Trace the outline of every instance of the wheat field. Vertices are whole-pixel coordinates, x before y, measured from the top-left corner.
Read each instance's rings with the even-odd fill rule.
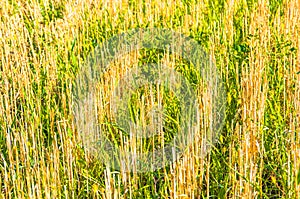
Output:
[[[84,0],[42,0],[5,0],[0,2],[0,185],[0,198],[164,198],[300,198],[300,20],[300,0],[180,0],[102,0],[98,1]],[[226,107],[224,124],[216,142],[205,156],[200,155],[202,148],[200,135],[178,160],[155,171],[139,172],[113,169],[100,161],[86,150],[74,121],[72,91],[76,77],[91,51],[111,37],[134,28],[151,28],[153,27],[170,29],[181,33],[195,40],[208,52],[220,72],[226,92]],[[144,61],[149,58],[149,51],[139,51],[125,56],[126,64],[118,60],[111,64],[112,70],[107,74],[99,88],[106,94],[104,98],[110,103],[110,82],[122,74],[123,69],[134,62]],[[98,110],[99,120],[106,120],[111,114],[109,109],[99,105]],[[173,99],[168,101],[170,107],[170,115],[175,115],[179,105]],[[171,58],[178,64],[180,60],[163,53],[165,63],[169,63]],[[152,142],[163,146],[164,139],[159,138]],[[117,131],[107,126],[109,132],[116,137]],[[155,96],[146,90],[149,100],[154,100]],[[180,68],[183,73],[188,69]]]

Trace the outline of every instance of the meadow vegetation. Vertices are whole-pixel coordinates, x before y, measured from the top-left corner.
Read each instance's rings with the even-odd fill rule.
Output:
[[[35,0],[7,0],[0,3],[0,198],[211,198],[300,198],[300,33],[300,4],[298,0],[175,0],[103,0],[97,1],[79,0],[45,1]],[[174,30],[192,38],[202,45],[214,61],[221,74],[226,92],[226,115],[224,124],[217,142],[206,156],[201,156],[201,135],[195,138],[195,141],[177,161],[156,171],[141,173],[111,169],[86,151],[76,128],[72,106],[72,90],[77,75],[89,54],[98,45],[113,36],[135,28],[148,28],[150,27],[165,28]],[[189,78],[193,76],[184,62],[177,57],[173,57],[159,51],[142,50],[125,56],[126,63],[130,65],[132,60],[138,63],[162,59],[167,63],[173,61],[174,67]],[[112,69],[98,88],[104,92],[104,98],[109,102],[110,80],[122,73],[122,67],[129,67],[117,61],[111,64]],[[165,129],[166,138],[158,138],[146,143],[145,148],[160,145],[172,137],[178,125],[170,120]],[[176,99],[166,92],[164,101],[171,108],[167,110],[170,117],[176,118],[180,107]],[[155,101],[157,94],[141,88],[131,100],[137,102],[138,95],[143,92],[146,100]],[[122,141],[117,130],[107,124],[104,128],[119,145]],[[99,120],[107,122],[110,115],[109,108],[99,105]]]

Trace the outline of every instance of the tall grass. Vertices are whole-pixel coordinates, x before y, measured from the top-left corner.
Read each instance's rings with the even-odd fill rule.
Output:
[[[46,1],[19,1],[11,0],[0,3],[0,161],[0,198],[209,198],[300,198],[300,192],[300,133],[300,63],[300,40],[298,35],[300,30],[300,3],[296,0],[270,0],[218,1],[194,0],[190,1],[152,0],[111,1],[103,0],[99,2],[82,0]],[[201,156],[201,135],[197,136],[193,144],[180,159],[172,164],[153,172],[139,173],[122,170],[112,170],[86,151],[75,125],[72,110],[72,89],[80,67],[84,64],[88,55],[96,46],[112,36],[134,28],[146,27],[169,28],[191,37],[197,41],[209,52],[221,72],[227,93],[226,121],[218,141],[206,157]],[[105,119],[109,111],[100,111],[99,117]],[[109,100],[109,84],[104,84],[105,91]],[[115,68],[125,67],[122,62],[113,64]],[[134,59],[143,60],[143,54]]]

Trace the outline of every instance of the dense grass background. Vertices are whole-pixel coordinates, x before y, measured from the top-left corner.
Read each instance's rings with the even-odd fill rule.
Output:
[[[300,142],[299,138],[300,100],[300,37],[300,3],[296,0],[246,0],[242,1],[224,0],[209,1],[205,0],[196,1],[148,0],[113,1],[103,0],[99,2],[83,0],[43,1],[18,1],[10,0],[0,2],[0,177],[0,198],[300,198]],[[135,28],[147,27],[169,28],[191,37],[199,42],[212,56],[221,72],[227,93],[226,121],[218,142],[207,157],[197,156],[200,147],[197,141],[183,157],[172,165],[154,172],[139,173],[111,170],[96,159],[86,153],[73,123],[72,105],[72,89],[77,73],[89,53],[99,44],[114,35]]]

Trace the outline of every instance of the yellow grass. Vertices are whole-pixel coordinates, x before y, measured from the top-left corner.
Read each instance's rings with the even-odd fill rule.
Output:
[[[5,1],[0,3],[0,191],[0,198],[209,198],[300,198],[300,125],[300,36],[300,2],[296,0],[284,0],[280,3],[266,0],[248,1],[220,1],[192,0],[188,4],[181,1],[163,0],[103,1],[72,0],[39,2],[35,1]],[[135,172],[115,171],[102,164],[84,149],[81,138],[73,121],[72,106],[72,88],[80,67],[85,63],[85,59],[94,47],[112,36],[137,27],[153,27],[168,28],[192,37],[203,45],[216,62],[217,67],[221,71],[227,94],[227,104],[225,125],[217,142],[207,156],[201,156],[201,135],[197,135],[193,144],[177,162],[156,172],[141,174]],[[99,107],[99,119],[103,119],[109,112]],[[103,88],[109,101],[109,84],[104,83]],[[112,71],[112,75],[107,78],[107,82],[114,78],[119,71]],[[120,70],[118,63],[113,63],[114,67]],[[128,57],[127,64],[131,65]]]

